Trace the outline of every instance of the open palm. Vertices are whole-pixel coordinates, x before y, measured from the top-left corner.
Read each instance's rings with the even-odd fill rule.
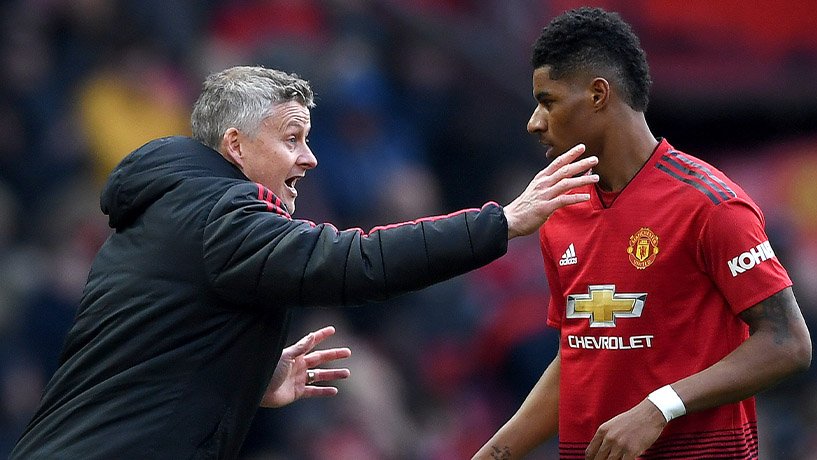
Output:
[[[302,398],[333,396],[339,392],[335,386],[317,386],[313,383],[338,380],[347,378],[350,374],[349,370],[343,368],[317,369],[316,367],[335,360],[351,357],[351,350],[347,348],[335,348],[313,351],[314,347],[335,333],[335,327],[328,326],[316,331],[311,332],[294,344],[284,349],[262,400],[261,407],[267,407],[271,408],[284,406]],[[314,379],[312,383],[307,382],[307,374],[310,370],[314,372]]]

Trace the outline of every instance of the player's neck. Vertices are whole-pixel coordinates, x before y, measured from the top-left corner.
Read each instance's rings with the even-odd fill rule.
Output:
[[[649,159],[657,146],[658,142],[650,131],[642,113],[633,113],[632,119],[614,126],[610,134],[605,140],[602,151],[599,155],[599,164],[593,169],[599,176],[599,186],[603,191],[614,192],[622,190],[635,176]]]

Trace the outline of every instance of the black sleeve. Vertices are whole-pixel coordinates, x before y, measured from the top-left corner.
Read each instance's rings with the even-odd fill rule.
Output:
[[[368,234],[358,230],[339,231],[331,225],[291,219],[269,203],[260,199],[257,185],[248,183],[232,187],[212,209],[204,229],[204,259],[208,277],[218,295],[231,303],[263,308],[352,305],[387,298],[434,284],[482,266],[504,254],[507,248],[507,224],[501,207],[492,202],[479,209],[462,210],[446,216],[430,217],[404,223],[374,228]]]

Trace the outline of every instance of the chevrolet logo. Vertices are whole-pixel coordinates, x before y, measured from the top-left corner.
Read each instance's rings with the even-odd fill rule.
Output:
[[[629,318],[640,317],[646,300],[647,293],[625,293],[619,294],[615,292],[615,285],[589,285],[589,294],[572,294],[567,296],[567,318],[590,318],[590,327],[616,327],[615,318]]]

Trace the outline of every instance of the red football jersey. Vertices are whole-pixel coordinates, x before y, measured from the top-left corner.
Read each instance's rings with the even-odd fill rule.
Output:
[[[560,455],[564,458],[584,458],[584,450],[601,424],[636,405],[652,391],[711,366],[739,346],[748,336],[748,327],[737,314],[792,284],[769,244],[762,212],[740,187],[711,165],[674,149],[663,139],[647,163],[607,207],[593,185],[577,191],[591,194],[591,201],[563,208],[553,214],[539,232],[551,293],[547,324],[560,330],[561,372],[559,414]],[[757,457],[758,448],[754,398],[682,417],[670,422],[644,459],[660,453],[663,458],[705,458],[728,453],[732,458]]]

